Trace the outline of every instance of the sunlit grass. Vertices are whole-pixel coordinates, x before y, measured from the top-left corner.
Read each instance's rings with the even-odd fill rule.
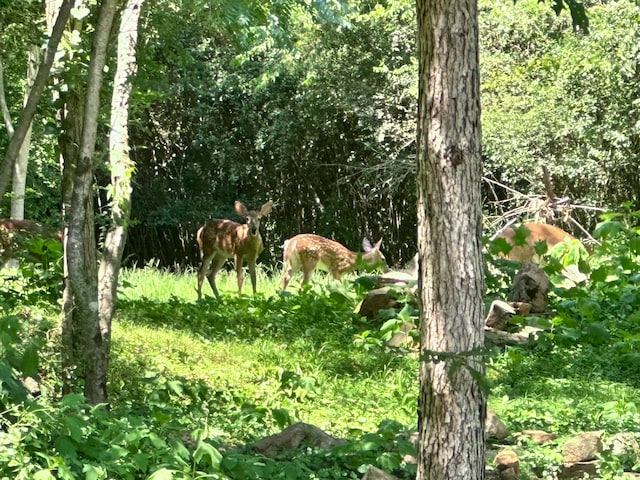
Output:
[[[205,381],[213,390],[230,390],[252,404],[288,410],[295,419],[314,424],[334,434],[345,435],[354,429],[373,431],[382,419],[394,419],[413,429],[417,394],[415,358],[382,352],[366,352],[353,346],[353,332],[366,327],[354,323],[353,309],[357,301],[352,291],[346,291],[353,277],[337,282],[317,274],[313,287],[301,293],[298,278],[291,283],[286,294],[279,293],[280,274],[259,270],[257,296],[251,295],[250,281],[246,276],[243,294],[238,296],[235,272],[225,271],[218,273],[217,284],[222,297],[216,300],[207,283],[203,288],[204,300],[196,302],[196,270],[175,273],[147,268],[123,271],[120,308],[113,326],[113,359],[110,380],[114,387],[115,402],[133,395],[132,378],[141,377],[150,371],[161,372],[166,376]],[[328,289],[333,288],[334,296],[325,296]]]
[[[197,268],[187,268],[183,271],[174,272],[149,266],[144,268],[123,269],[120,276],[121,282],[120,295],[130,299],[137,299],[146,298],[152,300],[160,300],[175,297],[188,301],[197,299]],[[270,296],[277,294],[280,290],[281,272],[263,268],[258,264],[256,271],[257,295]],[[221,295],[238,295],[237,277],[234,270],[226,268],[218,272],[216,276],[216,285]],[[321,286],[332,285],[348,285],[356,276],[347,274],[341,281],[336,281],[323,271],[316,271],[313,276],[313,284]],[[243,280],[242,295],[252,295],[251,281],[245,266]],[[297,292],[301,286],[301,274],[297,274],[288,285],[287,292]],[[202,286],[202,297],[213,297],[214,295],[206,278]]]
[[[123,271],[122,301],[113,330],[114,343],[111,381],[117,388],[116,398],[132,397],[130,380],[151,370],[167,376],[205,381],[214,391],[230,391],[244,402],[270,409],[287,409],[294,419],[314,424],[336,435],[347,435],[354,430],[373,431],[382,419],[398,420],[409,428],[415,428],[418,390],[417,361],[414,355],[376,348],[369,351],[354,345],[354,337],[363,331],[376,328],[357,319],[353,312],[358,300],[351,283],[352,277],[336,282],[320,274],[309,289],[300,289],[298,277],[291,283],[285,295],[279,289],[280,273],[259,270],[257,295],[253,297],[247,277],[242,296],[237,293],[235,273],[226,270],[217,275],[221,299],[215,299],[207,283],[203,302],[196,302],[196,270],[174,273],[149,269]],[[509,348],[493,354],[487,374],[490,383],[489,404],[513,431],[524,429],[542,429],[563,435],[579,430],[603,428],[612,431],[640,422],[640,393],[618,368],[620,359],[597,350],[558,348],[550,352]]]

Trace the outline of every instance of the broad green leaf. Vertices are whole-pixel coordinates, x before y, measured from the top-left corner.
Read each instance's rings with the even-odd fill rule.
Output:
[[[44,470],[40,470],[33,475],[33,480],[56,480],[56,478],[52,473],[51,471],[42,469]]]
[[[54,446],[57,452],[62,456],[72,458],[77,458],[77,451],[75,443],[67,436],[58,436],[54,443]]]
[[[194,453],[194,459],[196,463],[200,463],[204,459],[209,460],[205,463],[216,471],[220,469],[220,465],[222,458],[222,456],[218,450],[210,444],[204,441],[199,442],[195,452]]]
[[[100,466],[96,466],[91,464],[85,464],[83,467],[83,472],[85,475],[85,480],[103,480],[107,478],[107,473],[104,467]]]
[[[165,468],[161,468],[153,473],[149,478],[148,480],[173,480],[174,476],[174,472],[172,470]]]

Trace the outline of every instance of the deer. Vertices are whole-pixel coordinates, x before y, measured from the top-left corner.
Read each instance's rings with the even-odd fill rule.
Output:
[[[318,268],[329,272],[335,280],[339,280],[343,274],[353,271],[356,267],[356,263],[359,257],[370,268],[375,269],[386,266],[386,260],[380,249],[382,238],[372,246],[368,239],[363,239],[363,245],[364,253],[357,253],[350,250],[340,243],[315,234],[298,234],[284,242],[283,261],[283,273],[280,287],[285,290],[293,275],[302,270],[303,276],[301,285],[307,284],[311,279],[314,270]]]
[[[263,250],[263,241],[259,230],[261,218],[269,214],[273,207],[273,202],[269,201],[264,204],[259,211],[248,210],[242,202],[236,201],[233,207],[238,214],[246,219],[246,223],[242,224],[226,219],[210,219],[197,231],[196,240],[198,244],[201,258],[201,263],[197,275],[198,282],[197,287],[198,300],[202,299],[202,286],[205,275],[216,297],[220,297],[215,281],[215,276],[228,258],[233,258],[237,279],[238,291],[241,295],[243,283],[243,261],[247,263],[254,296],[256,292],[256,259]]]
[[[572,241],[577,240],[573,236],[558,227],[549,224],[529,222],[521,225],[529,231],[523,244],[516,243],[516,229],[509,227],[503,229],[491,239],[502,238],[508,242],[512,247],[510,251],[505,255],[508,259],[523,262],[532,262],[536,257],[535,246],[536,242],[545,241],[549,250],[559,243],[566,241]]]

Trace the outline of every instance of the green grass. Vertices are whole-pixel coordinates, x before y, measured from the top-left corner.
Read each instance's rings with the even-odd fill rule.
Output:
[[[300,290],[295,281],[285,293],[278,293],[279,278],[259,273],[259,295],[236,294],[235,273],[221,272],[218,279],[221,299],[206,295],[202,302],[197,302],[195,292],[196,275],[194,271],[177,274],[144,269],[124,271],[120,306],[113,328],[113,356],[110,380],[114,402],[132,396],[131,372],[160,371],[165,375],[203,381],[214,390],[230,389],[246,403],[274,409],[286,409],[294,419],[313,424],[335,435],[345,436],[354,430],[374,431],[383,419],[392,419],[413,428],[417,394],[417,365],[415,356],[381,350],[365,351],[354,346],[355,335],[368,328],[354,313],[358,298],[347,290],[351,280],[334,282],[320,276],[312,288]],[[231,432],[227,432],[229,441],[245,441]]]
[[[376,348],[370,351],[357,347],[353,341],[361,332],[377,327],[363,323],[353,312],[359,298],[349,290],[350,280],[334,282],[322,277],[309,289],[300,290],[296,282],[286,294],[278,293],[279,276],[260,273],[258,296],[236,294],[235,274],[221,271],[218,282],[223,295],[219,300],[207,295],[201,303],[195,301],[196,272],[172,273],[144,269],[124,272],[121,304],[114,326],[114,373],[133,351],[146,367],[169,375],[202,380],[216,389],[232,388],[250,402],[289,409],[296,419],[312,423],[337,435],[345,435],[352,429],[374,430],[382,419],[397,420],[410,428],[414,426],[418,385],[416,359],[414,355]],[[608,346],[578,345],[569,348],[536,349],[529,351],[512,347],[490,357],[488,374],[492,387],[489,403],[513,429],[541,428],[563,434],[584,429],[604,428],[615,431],[640,423],[636,408],[617,409],[609,403],[614,398],[624,405],[640,405],[637,368]],[[287,385],[282,379],[288,375],[293,377],[295,385]],[[116,373],[111,380],[116,385],[120,376]],[[127,391],[120,391],[117,396],[127,397]]]

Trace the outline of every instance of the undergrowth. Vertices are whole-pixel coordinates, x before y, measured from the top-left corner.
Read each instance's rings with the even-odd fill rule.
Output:
[[[0,386],[0,401],[3,411],[0,428],[0,478],[21,479],[148,479],[226,478],[231,479],[316,479],[359,478],[370,463],[401,478],[414,478],[415,467],[406,462],[406,455],[416,453],[406,434],[415,430],[418,388],[416,355],[410,349],[386,348],[384,341],[400,323],[415,319],[416,311],[409,301],[399,313],[386,312],[378,321],[366,321],[355,314],[366,282],[336,282],[320,278],[310,287],[291,286],[287,292],[279,292],[277,275],[261,271],[257,296],[236,293],[235,274],[220,272],[217,284],[224,295],[196,301],[194,271],[172,273],[149,267],[124,271],[113,331],[109,378],[110,408],[88,407],[79,395],[62,395],[57,345],[59,312],[56,297],[56,263],[41,270],[32,266],[4,276],[6,294],[2,296]],[[514,435],[505,440],[519,451],[522,479],[554,478],[560,466],[560,442],[579,431],[636,432],[640,421],[638,341],[640,303],[635,232],[621,227],[594,257],[589,267],[590,282],[568,288],[555,286],[551,294],[553,316],[514,320],[545,326],[540,339],[522,347],[505,347],[487,352],[488,403]],[[315,425],[346,443],[328,449],[302,448],[268,459],[250,448],[258,440],[299,421]],[[638,470],[637,460],[603,456],[599,478],[620,478],[622,470]],[[525,429],[540,429],[557,434],[559,439],[539,447],[514,434]],[[18,379],[30,375],[39,380],[40,392],[28,392]],[[505,290],[500,276],[488,277],[492,296]],[[25,289],[26,282],[42,293],[37,303]]]

